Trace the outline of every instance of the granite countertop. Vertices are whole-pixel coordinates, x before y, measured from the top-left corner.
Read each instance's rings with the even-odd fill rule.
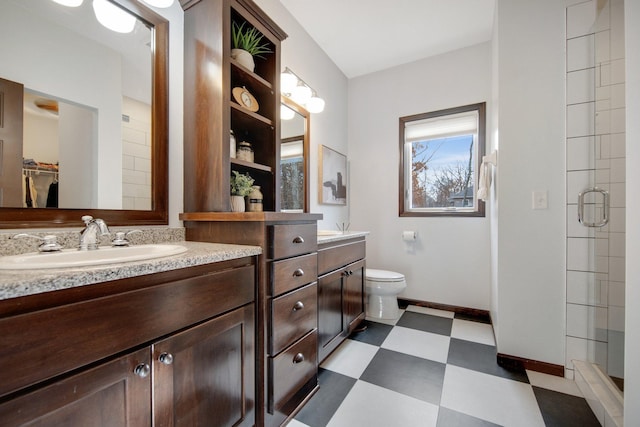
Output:
[[[0,270],[0,300],[92,284],[189,267],[261,254],[261,247],[255,246],[180,241],[169,243],[182,245],[188,248],[186,252],[173,256],[140,261],[76,268],[29,270]]]
[[[349,231],[345,232],[329,231],[332,233],[339,233],[337,234],[323,235],[319,234],[324,230],[318,230],[319,235],[318,236],[318,244],[328,243],[333,242],[354,238],[367,236],[370,233],[367,231]]]

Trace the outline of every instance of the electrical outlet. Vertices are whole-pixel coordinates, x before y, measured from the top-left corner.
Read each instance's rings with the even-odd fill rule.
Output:
[[[532,194],[532,209],[536,210],[539,209],[547,209],[548,207],[548,200],[547,191],[533,191]]]

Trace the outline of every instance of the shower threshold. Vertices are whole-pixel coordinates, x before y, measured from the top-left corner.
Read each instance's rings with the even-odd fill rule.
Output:
[[[594,363],[583,361],[573,360],[575,377],[575,381],[601,425],[605,427],[623,427],[624,398],[622,393],[611,379],[602,371],[601,367]]]

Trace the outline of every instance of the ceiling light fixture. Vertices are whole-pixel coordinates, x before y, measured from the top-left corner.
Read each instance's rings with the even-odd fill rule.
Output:
[[[281,119],[284,120],[290,120],[294,118],[295,116],[295,111],[294,111],[285,105],[281,103]]]
[[[291,99],[298,104],[304,107],[311,113],[319,113],[323,111],[325,106],[325,102],[322,98],[318,97],[317,92],[291,70],[287,66],[281,74],[281,93],[285,96]]]
[[[136,17],[110,2],[106,0],[93,0],[93,7],[96,18],[105,27],[115,32],[122,33],[129,33],[133,31],[136,21]]]
[[[174,0],[141,0],[145,3],[151,6],[159,8],[166,8],[171,6],[174,2]]]
[[[54,2],[64,6],[71,7],[76,7],[80,6],[83,2],[83,0],[51,0],[54,1]]]

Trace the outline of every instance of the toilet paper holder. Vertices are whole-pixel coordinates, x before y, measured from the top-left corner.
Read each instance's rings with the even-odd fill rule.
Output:
[[[417,240],[418,233],[415,231],[403,231],[402,234],[402,239],[405,241],[412,242],[416,240]]]

